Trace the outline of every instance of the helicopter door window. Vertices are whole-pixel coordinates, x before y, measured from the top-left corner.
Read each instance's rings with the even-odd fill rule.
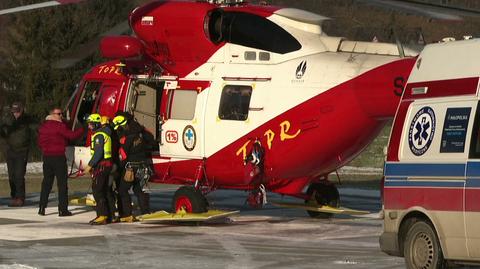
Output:
[[[248,114],[251,96],[252,90],[252,86],[230,85],[226,85],[223,89],[221,97],[219,110],[218,115],[220,119],[225,120],[229,120],[244,121],[248,118]]]
[[[169,102],[170,106],[169,106],[167,111],[170,111],[169,116],[170,119],[190,120],[194,118],[196,104],[197,98],[197,90],[181,90],[177,89],[169,92]]]

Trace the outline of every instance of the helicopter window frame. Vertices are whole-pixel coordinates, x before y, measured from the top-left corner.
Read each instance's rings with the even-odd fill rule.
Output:
[[[249,85],[225,85],[222,91],[219,105],[218,116],[221,120],[246,121],[249,115],[249,110],[253,88]]]
[[[103,83],[100,81],[86,81],[84,84],[77,108],[75,118],[75,126],[77,122],[81,125],[84,125],[86,120],[86,116],[92,113],[94,108],[98,108],[97,104],[99,99],[100,90]],[[87,101],[83,98],[87,98],[87,96],[91,97],[91,100],[88,100],[89,104],[90,105],[86,105]]]
[[[280,26],[267,18],[254,14],[235,11],[225,11],[221,12],[217,11],[207,15],[204,28],[208,27],[208,31],[205,29],[208,38],[215,44],[222,42],[228,42],[234,44],[276,53],[283,54],[299,50],[303,47],[298,40],[291,34]]]
[[[185,120],[191,120],[195,117],[196,104],[198,96],[198,92],[193,89],[175,89],[168,92],[168,103],[167,105],[168,119]]]

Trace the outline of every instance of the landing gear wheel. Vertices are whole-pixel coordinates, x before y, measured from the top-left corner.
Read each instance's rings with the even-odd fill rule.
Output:
[[[440,244],[435,232],[431,225],[423,221],[421,221],[412,225],[407,234],[404,249],[404,254],[407,268],[412,269],[417,269],[444,268],[445,263],[443,259],[443,256]]]
[[[200,213],[207,212],[207,208],[208,204],[205,198],[201,192],[190,186],[182,186],[175,192],[172,203],[172,208],[173,212],[176,212],[182,208],[189,213]]]
[[[339,198],[339,194],[337,188],[333,185],[329,185],[321,183],[313,183],[308,187],[307,194],[311,197],[307,200],[305,200],[305,204],[309,205],[318,206],[327,205],[333,207],[339,207],[340,202]],[[334,215],[331,213],[326,213],[306,210],[310,217],[315,218],[330,218]]]

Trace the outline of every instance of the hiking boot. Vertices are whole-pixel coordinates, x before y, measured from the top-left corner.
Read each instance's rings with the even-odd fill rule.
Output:
[[[108,220],[108,217],[106,216],[98,216],[98,217],[91,221],[90,224],[93,225],[106,225]]]
[[[39,208],[38,215],[45,216],[45,206],[39,206]]]
[[[129,216],[120,218],[120,222],[131,223],[137,221],[137,219],[132,215]]]
[[[60,211],[59,213],[59,217],[66,217],[74,215],[71,213],[73,212],[71,212],[67,210],[68,211]]]

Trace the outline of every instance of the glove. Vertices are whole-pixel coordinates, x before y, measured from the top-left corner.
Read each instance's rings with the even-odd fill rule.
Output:
[[[86,165],[86,166],[83,171],[85,172],[83,173],[90,173],[92,169],[92,167],[88,165]]]

